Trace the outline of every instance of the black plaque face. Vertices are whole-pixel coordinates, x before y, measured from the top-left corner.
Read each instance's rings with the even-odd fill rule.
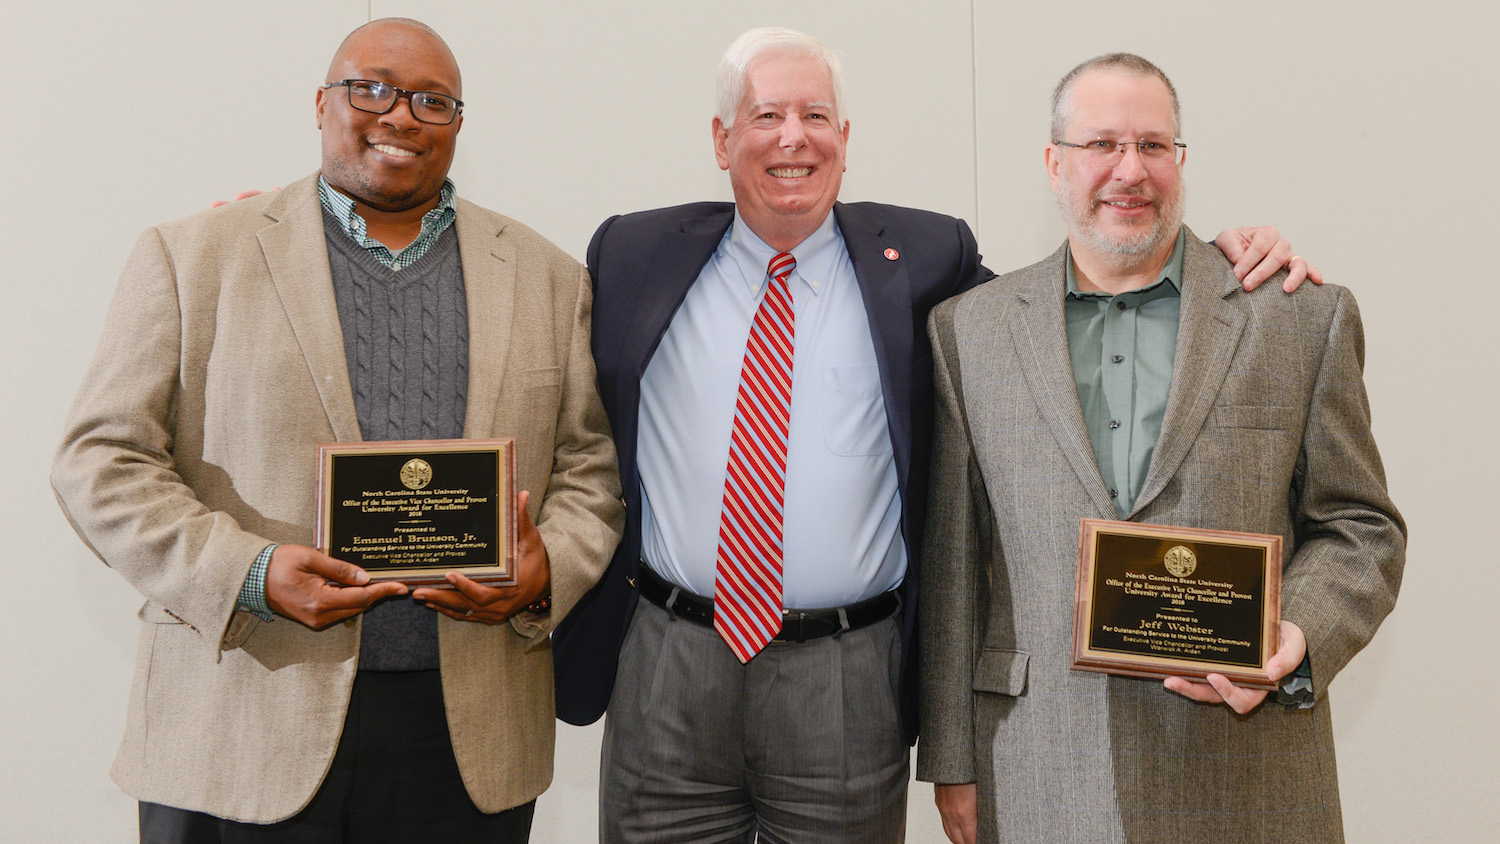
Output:
[[[410,585],[446,585],[443,574],[452,570],[489,583],[514,583],[514,440],[499,440],[452,440],[327,444],[319,447],[320,473],[317,529],[320,548],[331,556],[363,567],[374,580],[397,580]]]
[[[1082,526],[1073,668],[1139,676],[1202,676],[1219,672],[1238,684],[1260,688],[1275,688],[1265,673],[1265,663],[1275,651],[1279,606],[1281,539],[1275,536],[1085,519]]]

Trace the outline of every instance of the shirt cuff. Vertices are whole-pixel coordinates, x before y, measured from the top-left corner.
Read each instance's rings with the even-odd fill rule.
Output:
[[[1315,703],[1315,696],[1311,678],[1310,655],[1305,655],[1303,660],[1293,672],[1285,677],[1276,694],[1277,702],[1284,705],[1289,709],[1311,709]]]
[[[237,609],[251,613],[265,621],[273,621],[275,616],[269,607],[265,593],[265,582],[272,553],[278,546],[271,543],[257,557],[248,573],[237,599]]]

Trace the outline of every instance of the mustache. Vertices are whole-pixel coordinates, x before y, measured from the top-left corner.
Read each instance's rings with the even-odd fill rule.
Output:
[[[1140,199],[1151,202],[1158,202],[1162,199],[1158,192],[1140,187],[1130,188],[1113,188],[1097,191],[1092,197],[1094,204],[1123,199]]]

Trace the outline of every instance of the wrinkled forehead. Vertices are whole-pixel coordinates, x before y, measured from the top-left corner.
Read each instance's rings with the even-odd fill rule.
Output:
[[[1170,92],[1158,77],[1123,70],[1103,69],[1088,72],[1079,77],[1071,92],[1068,133],[1089,137],[1130,138],[1146,137],[1171,139],[1174,135],[1174,118]]]

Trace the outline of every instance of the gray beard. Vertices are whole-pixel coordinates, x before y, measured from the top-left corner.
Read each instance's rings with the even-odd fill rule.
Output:
[[[1057,197],[1060,212],[1070,234],[1076,234],[1088,248],[1096,253],[1130,259],[1139,259],[1153,254],[1177,235],[1182,223],[1182,210],[1185,204],[1186,183],[1180,183],[1175,199],[1164,198],[1158,208],[1158,217],[1149,229],[1121,237],[1110,237],[1099,228],[1092,206],[1081,211],[1071,206],[1068,200],[1067,181],[1064,176]]]

